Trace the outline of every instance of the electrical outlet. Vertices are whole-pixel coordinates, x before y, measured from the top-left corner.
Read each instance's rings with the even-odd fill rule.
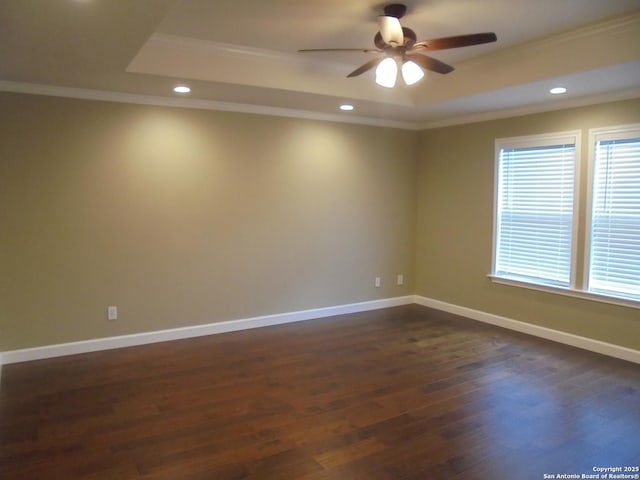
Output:
[[[107,309],[107,316],[108,320],[117,320],[118,316],[118,313],[117,306],[108,306]]]
[[[381,277],[375,277],[375,287],[378,288],[381,286]]]
[[[399,286],[404,284],[404,278],[402,274],[398,274],[397,277],[397,285],[399,285]]]

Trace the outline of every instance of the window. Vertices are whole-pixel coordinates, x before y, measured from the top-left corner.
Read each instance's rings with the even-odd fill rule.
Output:
[[[573,265],[575,190],[576,169],[581,132],[568,132],[556,135],[544,135],[498,140],[496,144],[497,155],[496,182],[495,240],[493,273],[495,277],[555,287],[571,287],[573,278]]]
[[[591,147],[591,190],[588,222],[587,261],[586,265],[587,279],[587,291],[595,293],[640,301],[640,126],[603,129],[595,129],[591,131],[590,139]]]
[[[580,181],[580,164],[587,161],[580,155],[581,131],[496,140],[496,161],[493,264],[491,277],[498,282],[525,286],[604,301],[640,307],[640,124],[627,126],[591,129],[589,133],[589,169],[583,180],[587,187],[583,194],[577,187]],[[579,279],[576,275],[577,265],[585,265]],[[578,206],[586,209],[586,215],[578,216]]]

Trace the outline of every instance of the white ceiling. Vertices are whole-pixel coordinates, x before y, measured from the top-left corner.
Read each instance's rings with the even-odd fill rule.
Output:
[[[430,55],[457,68],[449,75],[430,74],[414,87],[400,85],[391,91],[375,84],[372,71],[353,79],[345,76],[372,56],[368,54],[319,53],[299,54],[297,49],[354,47],[371,48],[383,4],[374,0],[235,0],[1,0],[0,5],[0,90],[151,103],[179,104],[196,107],[334,119],[411,128],[419,128],[640,96],[640,0],[407,0],[408,12],[401,24],[416,31],[419,40],[488,31],[497,33],[497,43],[435,52]],[[178,81],[190,84],[193,93],[179,98],[170,90]],[[559,97],[548,94],[550,86],[565,85],[569,93]],[[337,107],[344,102],[354,103],[355,112],[339,113]]]

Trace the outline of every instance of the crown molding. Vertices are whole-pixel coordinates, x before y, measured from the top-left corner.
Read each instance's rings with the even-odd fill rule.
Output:
[[[38,95],[122,103],[208,110],[324,121],[417,131],[488,121],[573,108],[629,99],[640,98],[640,88],[631,89],[593,96],[588,96],[560,101],[552,104],[532,105],[525,107],[499,110],[469,115],[458,116],[441,120],[422,122],[404,122],[367,117],[353,116],[348,113],[342,114],[333,114],[266,106],[214,101],[197,99],[177,98],[58,86],[6,81],[0,81],[0,91]]]
[[[445,127],[509,118],[581,107],[611,102],[640,98],[640,88],[635,88],[602,94],[562,100],[552,103],[539,104],[507,109],[503,109],[494,111],[468,115],[464,115],[441,120],[423,122],[418,124],[416,130],[427,130]]]
[[[149,39],[147,43],[160,46],[177,47],[190,50],[196,49],[228,57],[237,58],[245,58],[250,57],[267,59],[271,62],[296,65],[307,65],[312,57],[305,56],[298,53],[291,53],[227,43],[204,40],[171,34],[159,33],[154,33]],[[335,61],[330,61],[323,58],[313,58],[313,63],[340,73],[348,73],[353,67]]]
[[[363,125],[410,130],[419,130],[419,125],[415,123],[356,116],[347,113],[341,114],[333,114],[268,106],[234,103],[199,99],[177,98],[109,91],[67,87],[7,81],[0,81],[0,91],[38,95],[90,100],[147,105],[209,110],[303,119]]]
[[[595,23],[564,32],[544,37],[537,40],[529,41],[490,53],[482,55],[460,62],[457,67],[459,69],[470,67],[487,61],[488,58],[520,58],[525,57],[533,51],[546,50],[558,47],[562,44],[575,41],[606,34],[608,35],[628,31],[639,31],[640,27],[640,12],[636,13],[628,14],[616,17],[600,22]]]

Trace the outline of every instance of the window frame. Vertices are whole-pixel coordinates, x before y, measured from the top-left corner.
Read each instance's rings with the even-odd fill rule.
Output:
[[[640,132],[640,123],[615,126],[592,128],[588,129],[588,157],[584,159],[582,153],[582,129],[578,130],[513,137],[499,138],[495,140],[494,151],[493,216],[492,251],[490,272],[487,276],[493,283],[549,293],[586,300],[633,308],[640,309],[640,302],[632,299],[588,291],[589,274],[591,251],[591,231],[596,142],[601,137],[607,133],[606,140],[636,138],[628,136],[632,132]],[[495,271],[496,263],[498,223],[498,191],[500,148],[513,148],[532,147],[549,145],[570,135],[575,135],[574,203],[572,229],[571,270],[570,287],[554,286],[497,276]],[[583,178],[582,170],[586,161],[586,179]],[[583,269],[578,279],[578,265]],[[581,221],[583,207],[586,211]]]
[[[596,155],[597,151],[596,146],[598,141],[603,140],[623,140],[636,138],[640,139],[640,124],[628,124],[624,125],[594,128],[589,129],[589,148],[587,170],[587,184],[584,244],[583,272],[582,281],[583,290],[586,294],[611,299],[617,303],[621,302],[627,304],[640,308],[640,301],[610,294],[590,291],[591,252],[592,246],[592,239],[594,188],[596,168]]]
[[[494,145],[493,228],[491,270],[490,278],[497,283],[502,283],[523,286],[531,286],[536,289],[568,291],[576,289],[577,273],[577,263],[578,234],[580,210],[580,164],[582,140],[582,130],[577,130],[512,137],[500,138],[495,140]],[[499,276],[496,271],[499,222],[498,216],[499,198],[500,163],[500,154],[503,149],[518,148],[534,148],[555,146],[562,144],[574,144],[574,156],[573,203],[570,257],[569,261],[570,273],[568,286],[557,286],[520,279]]]

